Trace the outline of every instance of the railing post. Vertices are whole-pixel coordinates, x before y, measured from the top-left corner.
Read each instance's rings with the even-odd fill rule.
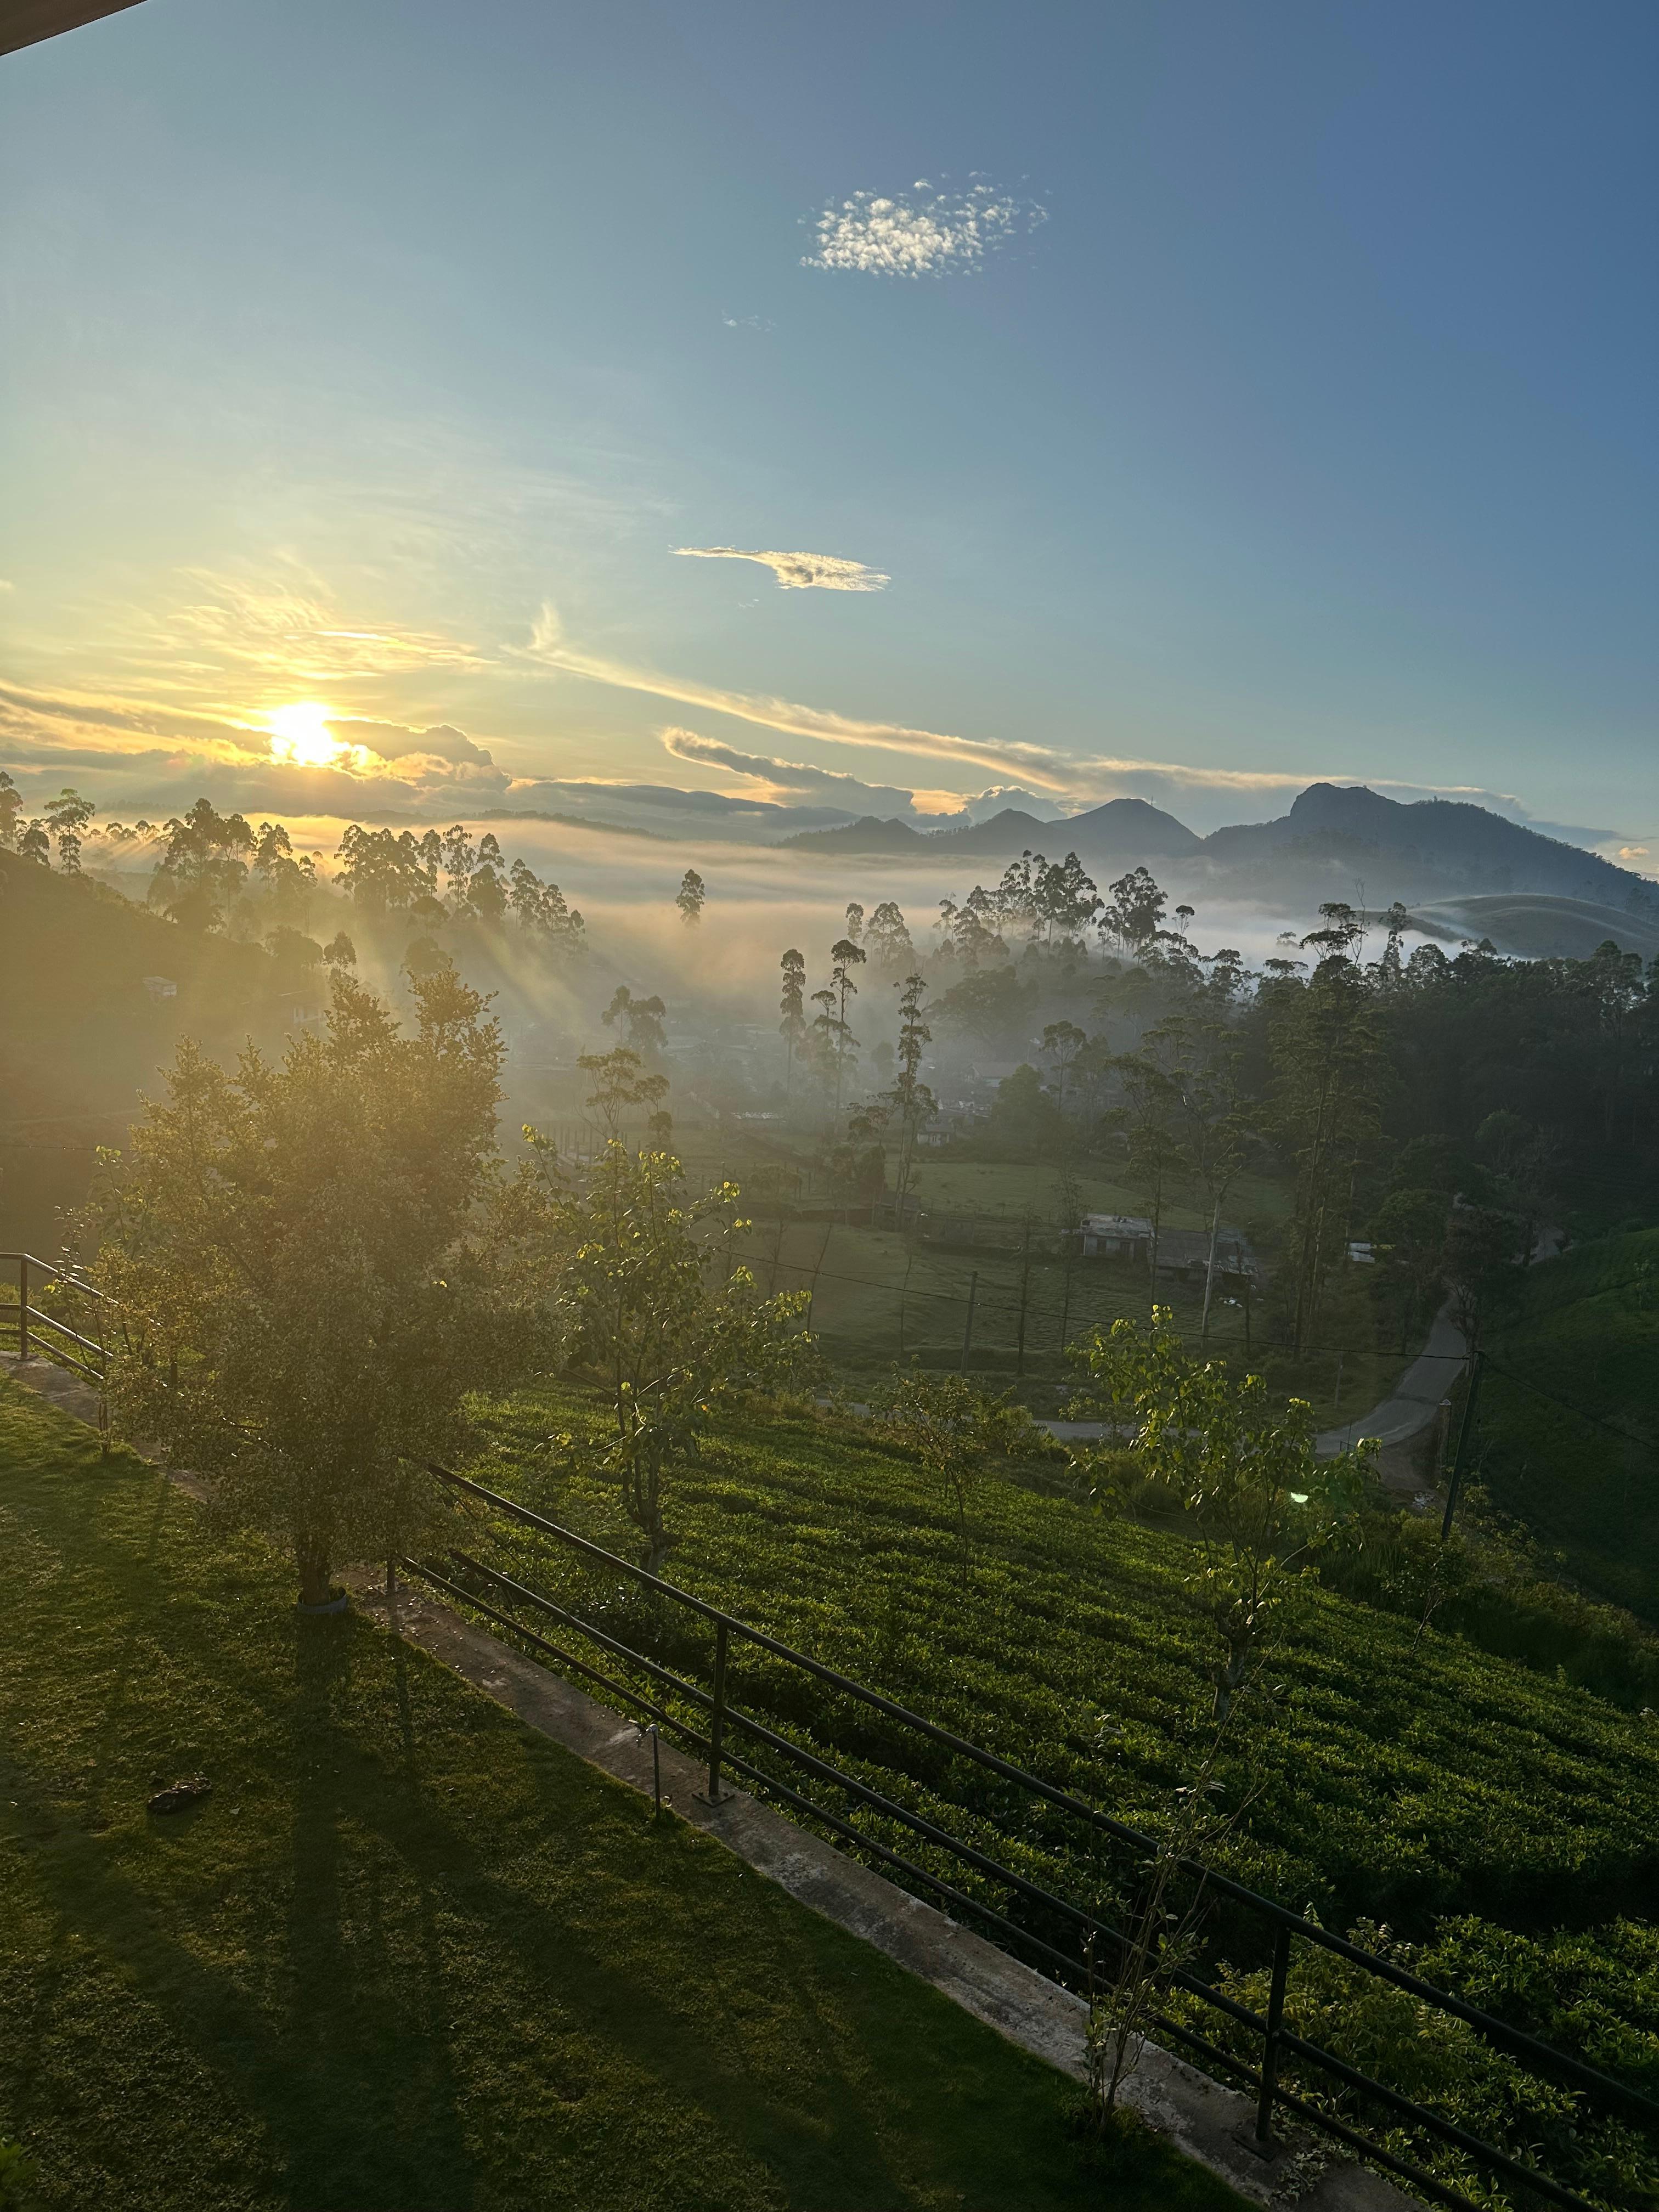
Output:
[[[18,1330],[19,1340],[18,1358],[20,1364],[27,1361],[31,1356],[28,1327],[30,1285],[29,1281],[29,1265],[27,1255],[21,1255],[19,1260],[19,1275],[20,1294]]]
[[[1262,2057],[1255,2133],[1256,2146],[1265,2151],[1273,2145],[1272,2118],[1277,2087],[1280,2037],[1282,2028],[1291,1936],[1290,1922],[1281,1919],[1276,1924],[1269,2001]]]
[[[713,1704],[711,1717],[708,1799],[713,1804],[721,1801],[720,1774],[729,1627],[724,1616],[717,1620]]]

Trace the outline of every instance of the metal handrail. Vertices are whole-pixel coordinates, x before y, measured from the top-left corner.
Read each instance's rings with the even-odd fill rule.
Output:
[[[0,1323],[8,1323],[16,1331],[18,1362],[26,1363],[33,1357],[32,1329],[52,1331],[74,1343],[98,1364],[90,1365],[50,1339],[41,1339],[40,1348],[50,1359],[70,1367],[102,1388],[106,1380],[107,1349],[30,1303],[30,1272],[35,1270],[61,1284],[74,1293],[113,1307],[115,1302],[82,1277],[73,1267],[66,1269],[26,1251],[0,1253],[0,1264],[14,1265],[17,1271],[17,1302],[0,1304]]]
[[[956,1906],[970,1911],[1041,1958],[1052,1977],[1076,1979],[1085,1963],[854,1828],[848,1821],[720,1744],[721,1726],[730,1724],[951,1853],[975,1871],[1119,1948],[1126,1939],[1088,1913],[730,1704],[725,1696],[726,1646],[733,1633],[1141,1852],[1156,1850],[1154,1840],[1066,1792],[599,1545],[455,1472],[426,1462],[429,1472],[452,1487],[683,1606],[717,1630],[714,1692],[706,1691],[527,1585],[459,1550],[452,1553],[462,1571],[502,1590],[509,1604],[529,1602],[710,1713],[708,1735],[626,1685],[616,1683],[428,1564],[406,1560],[410,1571],[645,1711],[709,1755],[709,1798],[718,1802],[720,1770],[744,1775]],[[1183,1970],[1172,1981],[1262,2039],[1261,2067],[1252,2069],[1182,2024],[1161,2015],[1157,2025],[1179,2042],[1247,2078],[1258,2092],[1257,2138],[1269,2142],[1274,2107],[1297,2112],[1445,2204],[1465,2208],[1470,2201],[1444,2182],[1360,2134],[1276,2081],[1279,2053],[1293,2055],[1556,2205],[1587,2212],[1586,2201],[1571,2190],[1290,2031],[1284,2020],[1286,1943],[1292,1932],[1468,2025],[1524,2063],[1648,2124],[1659,2119],[1659,2105],[1636,2090],[1206,1866],[1184,1856],[1177,1863],[1212,1891],[1253,1909],[1276,1928],[1272,1997],[1265,2017]]]

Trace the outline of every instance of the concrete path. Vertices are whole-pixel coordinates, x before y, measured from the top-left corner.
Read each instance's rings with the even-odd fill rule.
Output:
[[[1318,1457],[1328,1459],[1350,1448],[1361,1437],[1376,1438],[1385,1447],[1407,1441],[1430,1425],[1462,1372],[1468,1353],[1466,1340],[1446,1306],[1434,1318],[1422,1352],[1406,1370],[1389,1398],[1341,1426],[1320,1433],[1315,1446]]]

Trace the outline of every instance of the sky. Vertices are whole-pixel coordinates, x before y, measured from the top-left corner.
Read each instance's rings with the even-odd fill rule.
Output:
[[[1012,784],[1066,811],[1128,792],[1202,829],[1276,815],[1313,779],[1474,796],[1659,871],[1655,659],[1659,13],[1640,3],[1091,0],[1088,5],[547,5],[547,0],[147,0],[124,14],[0,61],[0,270],[9,332],[0,376],[0,758],[30,793],[74,782],[110,810],[181,805],[198,790],[264,811],[433,814],[548,803],[548,782],[653,783],[922,819]]]

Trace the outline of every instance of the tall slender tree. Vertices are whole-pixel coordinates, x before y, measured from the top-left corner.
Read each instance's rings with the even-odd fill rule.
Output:
[[[849,1000],[858,995],[858,986],[853,979],[853,969],[866,963],[866,955],[861,947],[849,938],[843,938],[832,945],[830,988],[836,1000],[835,1039],[835,1112],[839,1121],[849,1055],[856,1050],[859,1040],[852,1034],[848,1012]]]
[[[786,1042],[786,1104],[791,1097],[794,1060],[806,1038],[808,1025],[805,1013],[806,971],[804,957],[798,949],[789,948],[784,951],[780,963],[781,981],[779,1031]]]

